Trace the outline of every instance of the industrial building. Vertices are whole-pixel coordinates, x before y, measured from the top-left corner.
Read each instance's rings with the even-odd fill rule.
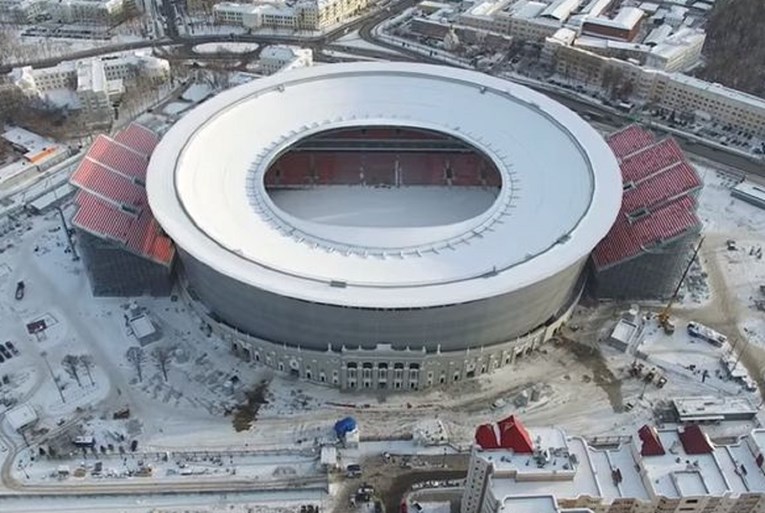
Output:
[[[702,187],[702,181],[674,139],[668,138],[657,141],[651,133],[635,124],[607,136],[607,142],[618,159],[623,181],[623,196],[621,209],[615,223],[607,235],[594,250],[592,257],[595,275],[594,287],[598,296],[619,299],[668,297],[672,294],[683,271],[691,257],[695,237],[701,231],[701,222],[696,213],[697,204],[695,196]]]
[[[156,219],[178,247],[183,266],[182,285],[191,307],[242,356],[303,378],[347,388],[421,388],[472,377],[510,363],[549,338],[567,318],[582,289],[588,254],[610,229],[619,209],[622,187],[616,159],[600,135],[575,114],[546,97],[521,86],[478,73],[419,64],[355,63],[293,70],[246,84],[210,99],[183,117],[163,138],[152,155],[147,176],[148,199]],[[451,194],[448,206],[429,202]],[[381,200],[386,216],[369,207]],[[254,123],[252,130],[241,131],[244,122]]]
[[[96,139],[70,178],[71,184],[78,188],[74,201],[77,209],[72,221],[94,296],[110,296],[169,295],[173,285],[172,275],[175,250],[173,243],[164,234],[152,215],[147,202],[145,184],[149,157],[158,141],[158,136],[140,124],[134,123],[112,137],[101,135]]]
[[[729,445],[715,445],[697,424],[657,430],[649,425],[642,426],[635,437],[619,441],[609,448],[595,447],[582,438],[568,436],[556,427],[528,431],[518,417],[511,416],[496,423],[478,426],[461,504],[461,513],[730,513],[753,513],[765,510],[765,473],[762,468],[765,451],[765,430],[757,429]]]

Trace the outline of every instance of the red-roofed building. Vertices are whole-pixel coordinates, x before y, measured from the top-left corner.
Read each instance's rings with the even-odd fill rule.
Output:
[[[175,254],[175,248],[172,242],[162,231],[149,209],[144,182],[149,157],[159,138],[145,127],[134,123],[111,138],[104,135],[98,137],[70,178],[70,182],[79,189],[75,201],[78,208],[72,220],[75,227],[90,279],[94,295],[104,296],[168,295],[172,287],[172,271]]]
[[[621,209],[614,226],[593,252],[592,258],[595,275],[596,292],[599,296],[622,299],[635,298],[664,297],[672,293],[692,251],[693,240],[702,227],[697,214],[695,196],[703,185],[695,170],[686,159],[675,139],[667,138],[657,141],[650,132],[636,125],[632,125],[607,137],[607,141],[617,157],[623,177],[624,189]]]
[[[705,454],[713,453],[714,448],[707,436],[698,425],[692,424],[680,429],[678,433],[681,443],[686,454],[690,455]]]
[[[640,454],[643,456],[657,456],[664,455],[666,452],[660,440],[658,432],[654,426],[644,425],[638,431],[638,435],[642,443],[641,446],[641,450]]]
[[[534,449],[534,445],[530,435],[525,427],[518,417],[511,415],[512,416],[499,421],[495,424],[487,424],[481,425],[476,429],[475,438],[477,444],[484,450],[497,449],[510,449],[517,453],[533,453]]]

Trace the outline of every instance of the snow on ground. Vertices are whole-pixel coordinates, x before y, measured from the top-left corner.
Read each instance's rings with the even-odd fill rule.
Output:
[[[176,101],[170,103],[163,107],[162,112],[169,115],[176,115],[181,113],[185,111],[190,108],[192,104],[182,101]]]
[[[417,187],[413,186],[396,188],[384,187],[375,188],[359,186],[338,187],[328,186],[300,189],[273,189],[268,192],[277,206],[296,217],[320,223],[347,226],[399,226],[416,227],[451,224],[469,219],[487,210],[496,198],[497,190],[480,188]]]
[[[705,232],[709,237],[707,252],[716,262],[723,274],[727,294],[734,297],[736,301],[734,308],[739,320],[739,326],[750,342],[765,347],[765,312],[759,308],[765,308],[765,294],[759,287],[765,284],[765,260],[763,260],[763,250],[765,246],[765,210],[730,196],[731,188],[739,182],[739,178],[710,166],[697,164],[697,168],[704,179],[705,185],[699,199],[699,213],[705,227]],[[735,241],[735,250],[729,250],[726,243],[729,240]]]
[[[182,99],[194,103],[198,103],[202,101],[212,94],[213,90],[212,86],[206,83],[194,83],[190,85],[182,95]]]
[[[302,381],[235,358],[223,341],[209,335],[181,297],[134,299],[157,324],[163,338],[144,347],[146,358],[139,381],[136,369],[126,358],[127,349],[139,345],[125,327],[124,316],[132,299],[92,297],[82,261],[74,261],[66,246],[56,213],[20,220],[14,229],[0,238],[0,320],[5,338],[13,340],[21,354],[0,365],[0,373],[10,377],[0,391],[3,405],[30,403],[41,418],[28,434],[32,451],[58,446],[64,459],[56,462],[40,458],[30,466],[31,453],[22,452],[12,472],[16,479],[55,483],[48,475],[59,464],[67,464],[73,472],[85,461],[85,477],[69,477],[68,483],[92,481],[92,454],[85,460],[70,442],[75,435],[94,435],[104,467],[117,475],[138,468],[138,459],[118,451],[136,439],[139,451],[155,469],[154,479],[183,480],[180,463],[207,473],[202,479],[219,479],[236,474],[278,481],[277,466],[292,467],[298,476],[316,476],[315,459],[298,451],[333,440],[333,422],[349,414],[357,418],[363,441],[357,453],[345,453],[348,460],[391,449],[407,453],[440,453],[444,448],[418,446],[412,441],[390,441],[410,435],[427,420],[441,422],[451,445],[467,448],[477,424],[518,413],[530,427],[554,424],[578,435],[633,435],[641,424],[655,422],[653,408],[671,397],[735,392],[714,373],[719,350],[703,342],[687,340],[681,325],[673,338],[649,337],[641,349],[666,364],[669,381],[663,390],[627,375],[634,357],[606,348],[602,357],[591,351],[616,320],[608,310],[579,307],[573,325],[592,321],[594,328],[574,333],[584,346],[578,348],[568,343],[550,344],[506,367],[479,378],[413,394],[348,393]],[[735,297],[746,300],[755,290],[745,283],[760,280],[761,260],[748,252],[762,236],[757,225],[765,214],[754,207],[728,199],[724,178],[712,173],[705,174],[709,189],[702,192],[700,213],[722,238],[735,226],[740,251],[716,250],[728,278],[740,280]],[[262,383],[266,386],[264,403],[250,429],[235,433],[229,412],[244,401],[245,393]],[[67,354],[93,356],[92,384],[80,366],[81,387],[63,368],[62,360]],[[193,450],[225,451],[230,450],[259,451],[220,462],[189,454]],[[166,381],[151,356],[155,348],[170,348],[172,356]],[[0,443],[14,452],[25,444],[4,422],[0,426]],[[44,318],[49,326],[40,337],[27,334],[26,323]],[[279,450],[290,463],[285,465],[264,461],[263,450]],[[23,301],[13,300],[16,281],[24,280],[28,289]],[[686,366],[692,363],[711,371],[706,383]],[[113,414],[127,407],[131,410],[129,419],[114,419]],[[50,374],[57,376],[66,402],[62,401]],[[761,314],[745,307],[747,323]],[[720,204],[732,210],[732,214],[718,213]],[[628,413],[621,410],[627,401],[635,406]],[[165,450],[173,453],[166,463],[161,459]]]
[[[209,43],[199,44],[193,47],[193,51],[200,54],[211,54],[224,52],[237,53],[245,53],[252,52],[258,49],[259,45],[255,43],[226,42],[217,43]]]

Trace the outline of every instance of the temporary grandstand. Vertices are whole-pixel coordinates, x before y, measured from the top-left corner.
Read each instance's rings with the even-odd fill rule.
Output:
[[[75,197],[77,208],[72,223],[76,230],[94,295],[105,296],[168,295],[172,286],[172,269],[175,252],[173,242],[165,236],[148,207],[145,185],[146,171],[150,156],[159,139],[155,133],[139,124],[133,123],[112,137],[100,134],[90,148],[69,180],[78,190]]]
[[[636,125],[632,125],[610,135],[606,140],[618,159],[623,178],[623,197],[621,210],[613,227],[593,252],[596,291],[599,296],[619,299],[665,297],[671,294],[691,254],[692,241],[701,229],[701,223],[696,213],[697,203],[695,197],[702,186],[702,182],[695,170],[688,162],[676,141],[671,138],[656,140],[650,132]]]

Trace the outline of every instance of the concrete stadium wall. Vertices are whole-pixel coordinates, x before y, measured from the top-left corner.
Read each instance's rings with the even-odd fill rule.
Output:
[[[385,343],[397,349],[452,351],[491,345],[521,336],[546,323],[567,304],[573,294],[586,259],[582,259],[563,271],[533,285],[507,294],[473,302],[414,309],[385,309],[351,308],[305,301],[272,293],[235,280],[214,270],[181,250],[180,254],[188,282],[193,291],[217,318],[236,329],[262,339],[302,348],[323,350],[328,347],[373,348]]]
[[[570,317],[583,289],[583,280],[578,280],[552,322],[538,327],[520,336],[505,339],[499,343],[488,345],[471,344],[470,348],[452,351],[403,348],[397,349],[389,344],[380,344],[367,348],[342,347],[334,350],[328,343],[320,348],[311,349],[258,338],[219,321],[199,299],[184,277],[181,281],[183,296],[189,307],[207,323],[213,332],[229,344],[233,352],[246,361],[261,364],[304,380],[346,389],[418,390],[457,382],[487,373],[511,364],[549,340]]]

